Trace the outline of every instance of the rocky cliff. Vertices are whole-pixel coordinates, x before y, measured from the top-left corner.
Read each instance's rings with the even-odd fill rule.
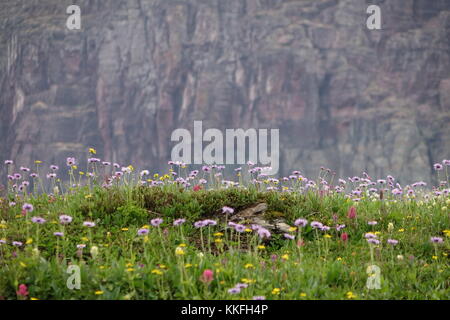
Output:
[[[280,128],[281,174],[295,168],[314,176],[320,166],[329,167],[344,175],[353,175],[365,170],[374,176],[392,173],[407,181],[431,177],[431,164],[450,156],[450,0],[444,0],[173,0],[94,0],[72,1],[50,0],[0,0],[0,160],[12,158],[23,165],[37,160],[63,165],[66,156],[85,157],[86,147],[95,146],[103,158],[140,167],[161,168],[170,158],[170,135],[175,128],[192,128],[194,120],[203,120],[206,127],[220,128]],[[382,30],[370,31],[365,27],[368,4],[378,4],[382,11]],[[82,30],[72,31],[66,28],[66,7],[73,3],[81,6]]]

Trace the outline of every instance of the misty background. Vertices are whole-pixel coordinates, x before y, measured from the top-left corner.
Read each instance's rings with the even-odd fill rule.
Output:
[[[0,0],[0,160],[12,159],[19,165],[32,166],[35,160],[64,167],[67,156],[86,159],[88,147],[96,148],[100,159],[144,169],[159,170],[166,168],[174,142],[170,141],[171,132],[178,128],[193,129],[194,120],[202,120],[205,128],[280,129],[280,175],[299,170],[308,177],[315,176],[321,166],[330,168],[342,176],[353,176],[365,171],[374,178],[391,174],[406,183],[422,180],[429,182],[434,175],[432,165],[450,157],[450,4],[448,0],[192,0],[95,0],[73,1],[49,0]],[[82,30],[66,29],[66,7],[75,3],[81,7]],[[382,14],[382,30],[367,30],[367,7],[371,4],[380,5]]]

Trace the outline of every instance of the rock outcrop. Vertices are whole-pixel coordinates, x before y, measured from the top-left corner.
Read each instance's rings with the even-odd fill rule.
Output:
[[[0,160],[13,159],[22,164],[31,164],[35,159],[63,165],[67,156],[85,157],[87,147],[95,147],[104,159],[160,170],[170,158],[170,133],[177,128],[191,129],[194,120],[204,120],[204,126],[215,128],[280,128],[281,174],[297,168],[314,177],[319,166],[329,167],[343,175],[355,175],[364,170],[375,176],[393,173],[406,182],[432,177],[432,164],[450,156],[450,0],[392,0],[388,1],[330,0],[121,0],[114,1],[88,0],[73,1],[81,7],[82,31],[71,31],[66,28],[66,7],[73,3],[57,0],[2,0],[0,9]],[[365,27],[368,4],[379,4],[382,10],[382,30],[370,31]]]

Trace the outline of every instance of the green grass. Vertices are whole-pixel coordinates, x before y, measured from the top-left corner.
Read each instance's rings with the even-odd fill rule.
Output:
[[[129,184],[113,186],[107,189],[96,186],[79,187],[58,195],[23,196],[11,195],[2,199],[0,207],[0,238],[8,243],[0,245],[0,297],[7,299],[251,299],[256,295],[271,299],[450,299],[449,242],[449,200],[448,196],[431,196],[427,201],[418,194],[417,199],[398,198],[381,200],[367,196],[355,202],[338,193],[322,195],[314,190],[306,193],[294,192],[261,191],[254,187],[192,191],[168,183],[162,186],[146,187]],[[297,230],[292,232],[297,240],[286,240],[282,234],[272,234],[270,239],[260,240],[256,232],[244,232],[238,237],[237,232],[226,229],[222,206],[232,206],[236,211],[260,202],[268,203],[267,219],[283,217],[292,226],[296,218],[306,218],[310,222],[315,220],[332,227],[338,223],[347,225],[343,230],[315,231],[309,225],[301,230],[302,246],[296,245],[300,235]],[[366,271],[369,265],[379,266],[381,273],[380,289],[367,289],[366,284],[369,275]],[[79,265],[81,273],[81,289],[68,289],[67,281],[72,274],[66,272],[69,265]],[[193,227],[193,223],[201,219],[215,219],[219,225],[206,227],[200,230]],[[368,232],[376,232],[381,244],[370,247],[364,236]],[[207,269],[214,271],[214,279],[208,283],[201,282],[201,274]],[[249,286],[236,295],[227,292],[238,283],[245,283]],[[33,203],[34,210],[26,215],[21,214],[23,202]],[[62,213],[74,218],[69,225],[61,225],[58,218]],[[16,294],[19,284],[27,285],[28,293],[25,297]],[[150,225],[149,220],[157,217],[163,218],[163,222],[158,228]],[[347,212],[352,205],[358,210],[356,219],[348,218]],[[433,236],[444,237],[444,243],[435,246],[429,239]],[[42,216],[47,222],[39,225],[30,221],[32,216]],[[172,226],[176,218],[185,218],[187,222],[180,226]],[[148,236],[138,236],[137,231],[144,227],[149,229]],[[389,237],[400,242],[393,247],[385,243]],[[83,226],[83,221],[93,221],[97,225],[92,228]],[[348,242],[339,238],[344,231],[349,235]],[[12,241],[23,241],[22,247],[11,246]],[[64,238],[55,237],[53,232],[64,232]],[[87,245],[81,252],[77,247],[78,243]],[[17,206],[8,206],[13,196]],[[374,227],[367,224],[372,220],[379,222]],[[92,247],[98,247],[98,253],[91,254]]]

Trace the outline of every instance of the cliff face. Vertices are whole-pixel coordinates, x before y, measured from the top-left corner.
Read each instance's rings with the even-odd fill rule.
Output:
[[[337,0],[176,0],[59,1],[2,0],[0,7],[0,160],[12,158],[18,163],[29,164],[37,159],[62,165],[68,155],[85,157],[86,147],[95,146],[103,158],[140,167],[161,168],[170,158],[172,131],[177,128],[192,128],[194,120],[203,120],[205,128],[280,128],[281,174],[295,168],[314,176],[320,166],[332,168],[342,175],[353,175],[365,170],[375,177],[392,172],[407,182],[430,177],[432,164],[450,156],[450,0],[391,0],[387,1]],[[370,31],[365,27],[368,4],[379,4],[382,10],[382,31]],[[66,7],[73,3],[81,5],[82,31],[66,30]]]

